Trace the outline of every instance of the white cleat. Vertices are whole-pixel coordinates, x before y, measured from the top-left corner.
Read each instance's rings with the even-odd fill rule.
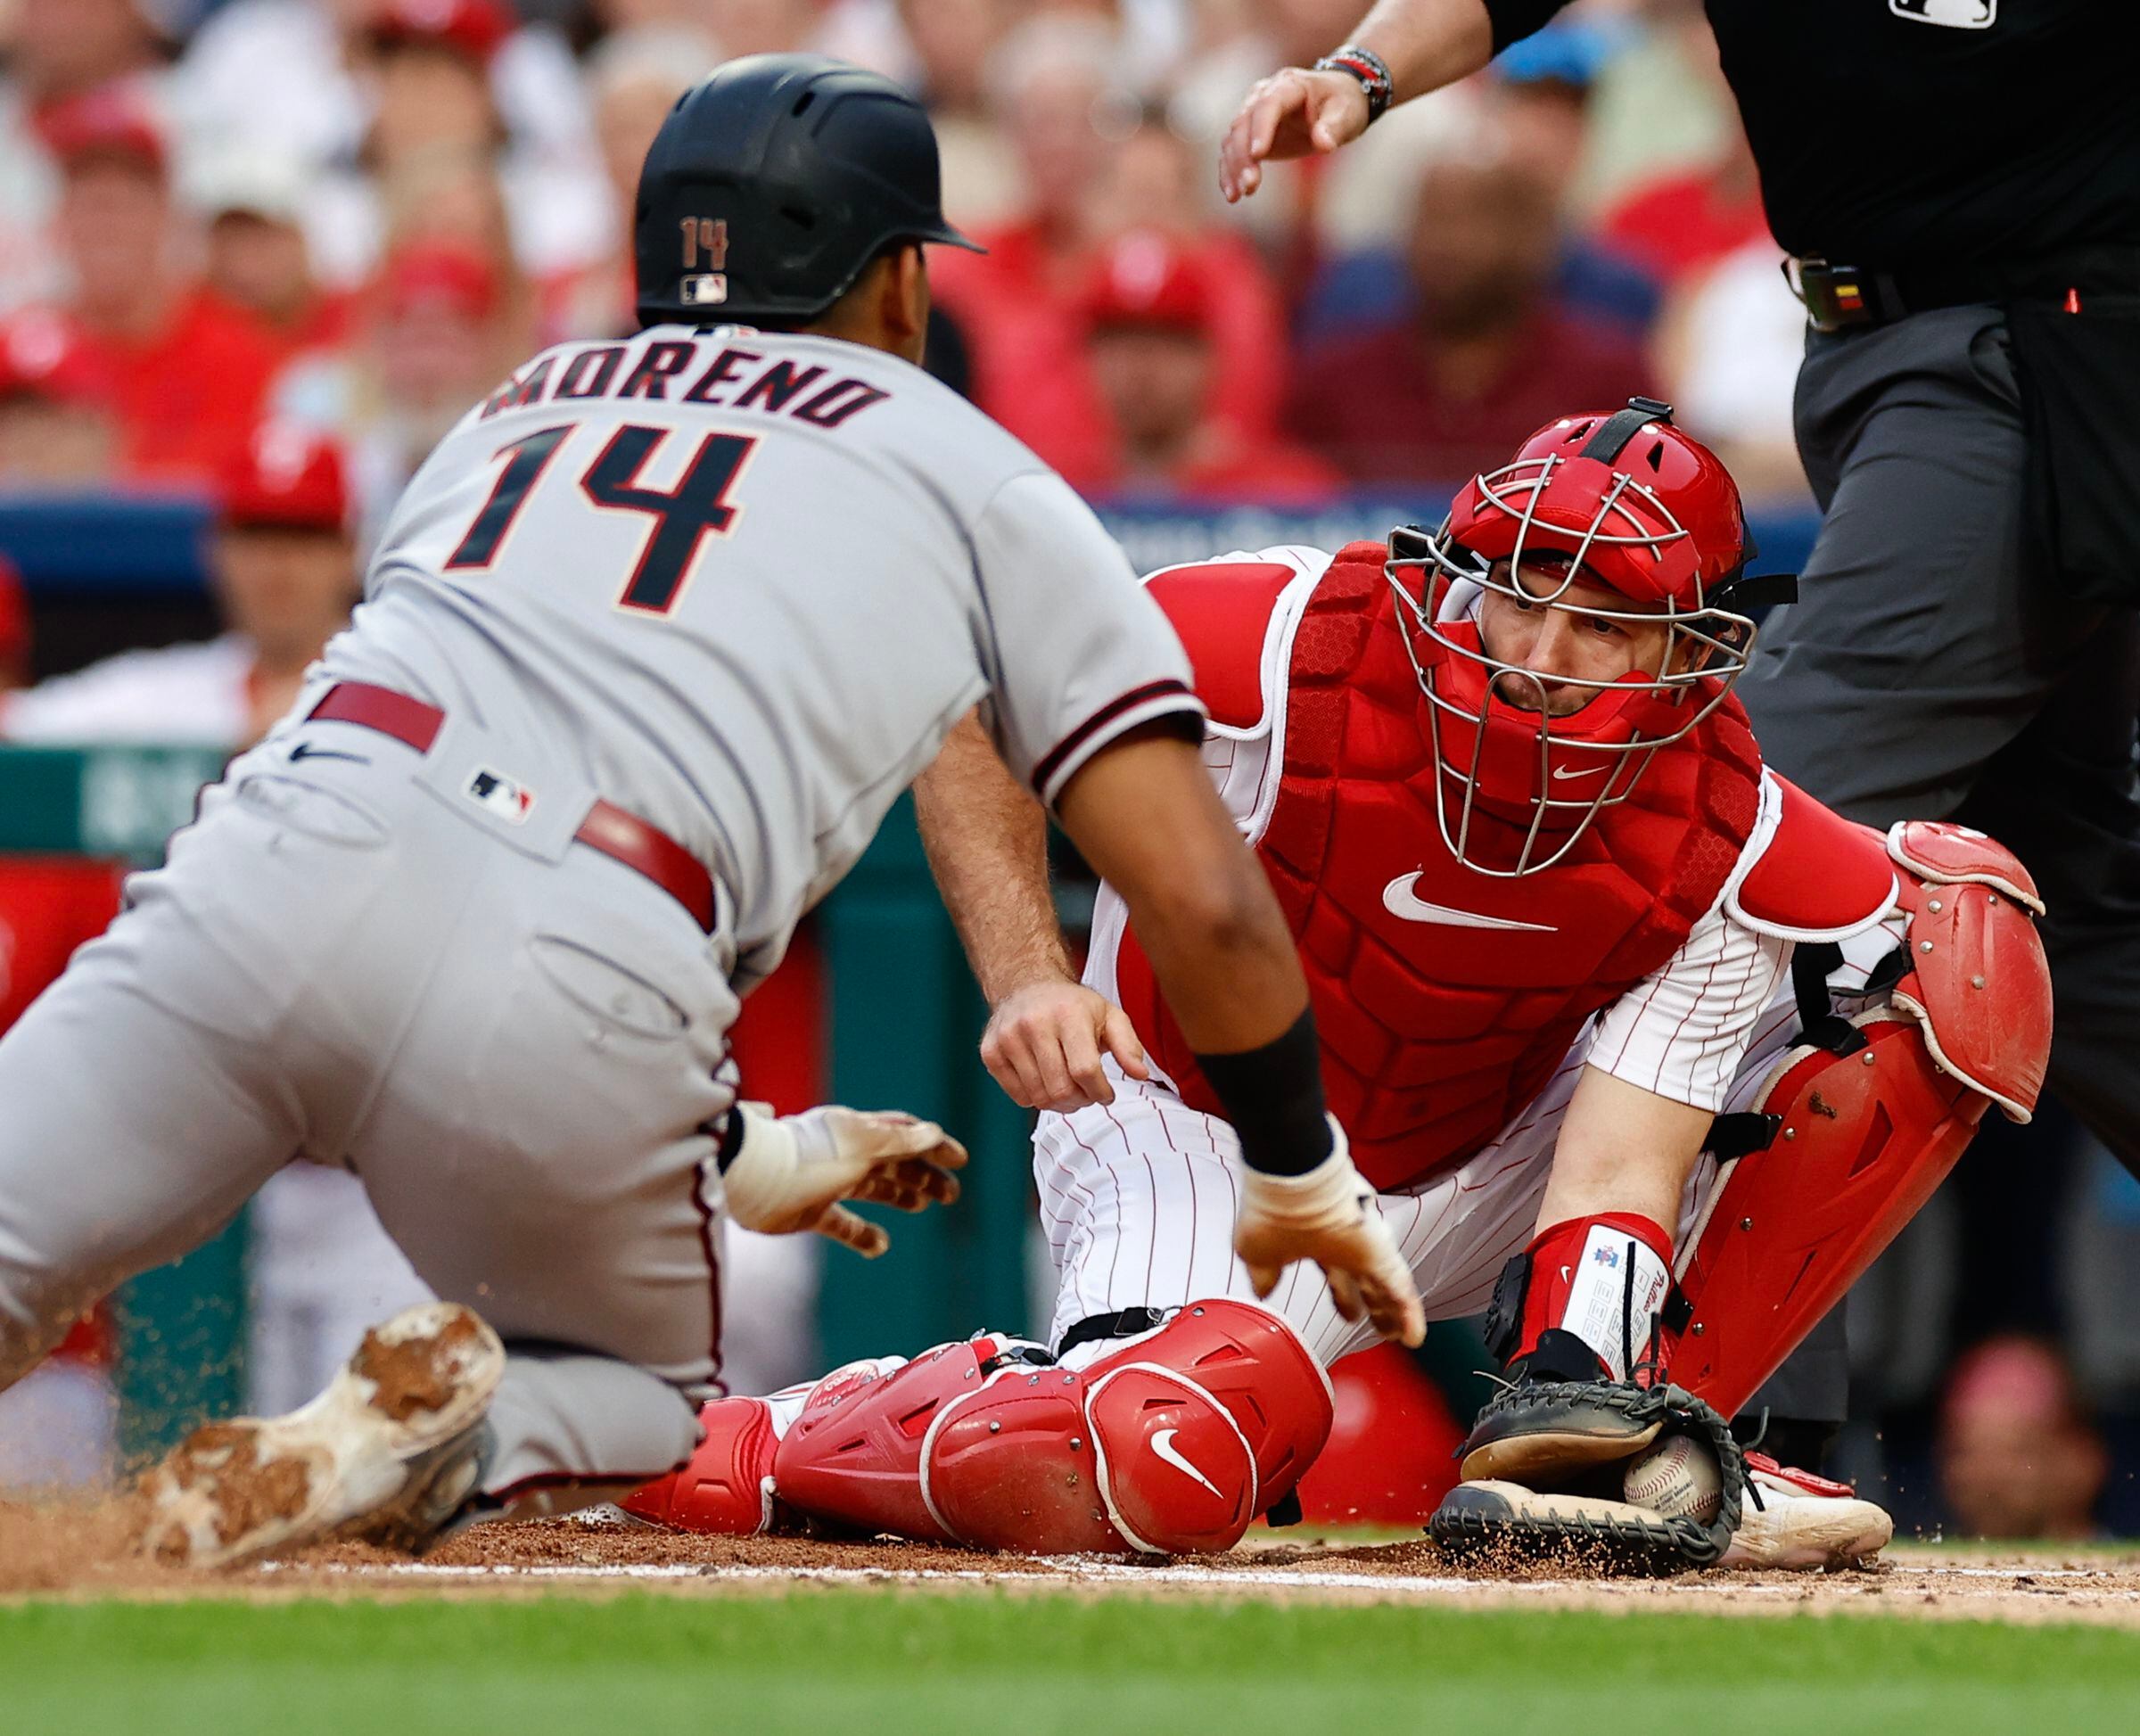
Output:
[[[1746,1454],[1747,1485],[1742,1519],[1733,1540],[1718,1564],[1721,1568],[1821,1570],[1866,1566],[1893,1537],[1893,1518],[1877,1504],[1857,1498],[1849,1485],[1784,1467],[1763,1453]]]
[[[143,1551],[166,1565],[199,1567],[229,1567],[336,1534],[418,1546],[439,1534],[478,1482],[488,1444],[485,1415],[504,1372],[506,1353],[494,1331],[460,1304],[430,1303],[408,1309],[372,1331],[321,1395],[286,1417],[217,1421],[196,1429],[144,1482],[150,1510],[143,1537]]]

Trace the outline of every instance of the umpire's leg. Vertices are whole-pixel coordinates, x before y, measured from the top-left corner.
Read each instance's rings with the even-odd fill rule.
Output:
[[[1740,689],[1769,764],[1851,818],[1883,827],[1905,818],[1964,819],[2015,849],[2038,879],[2051,909],[2044,928],[2058,998],[2052,1083],[2127,1164],[2140,1170],[2140,1072],[2124,1058],[2140,1051],[2140,794],[2134,766],[2136,714],[2140,714],[2140,621],[2129,611],[2070,602],[2025,536],[2025,439],[2004,321],[1994,308],[1942,309],[1872,331],[1811,339],[1797,399],[1799,441],[1825,517],[1795,606],[1781,614]]]
[[[2036,876],[2047,909],[2041,927],[2051,965],[2056,999],[2049,1086],[2130,1169],[2140,1174],[2140,792],[2134,775],[2135,720],[2140,716],[2140,617],[2119,610],[2101,621],[2084,653],[2034,724],[1991,761],[1957,817],[2014,847]]]
[[[2105,1060],[2129,1045],[2140,1000],[2140,824],[2132,771],[2136,645],[2129,614],[2070,604],[2025,540],[2025,439],[2006,331],[1996,309],[1963,308],[1929,313],[1877,330],[1810,338],[1796,403],[1799,447],[1825,517],[1796,605],[1776,621],[1741,689],[1769,763],[1850,817],[1883,827],[1903,818],[1970,817],[2023,856],[2057,907],[2046,930],[2061,1005],[2053,1081],[2130,1163],[2140,1150],[2140,1072]],[[1848,1375],[1839,1315],[1831,1317],[1754,1403],[1788,1417],[1838,1421],[1845,1414]]]

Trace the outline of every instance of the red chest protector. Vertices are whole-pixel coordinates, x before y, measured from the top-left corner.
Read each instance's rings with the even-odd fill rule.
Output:
[[[1290,651],[1280,792],[1258,850],[1300,948],[1321,1041],[1326,1092],[1363,1174],[1385,1191],[1415,1184],[1475,1155],[1542,1090],[1586,1019],[1667,963],[1716,901],[1745,847],[1759,810],[1759,756],[1741,709],[1731,700],[1682,741],[1658,752],[1626,802],[1606,809],[1560,865],[1511,881],[1477,874],[1452,859],[1436,823],[1426,704],[1399,635],[1378,542],[1343,549],[1309,597]],[[1181,631],[1215,719],[1227,715],[1218,690],[1251,690],[1263,639],[1222,603],[1276,598],[1272,568],[1233,568],[1263,577],[1260,591],[1209,568],[1230,597],[1196,597],[1197,581],[1153,588]],[[1193,1107],[1218,1110],[1132,934],[1117,954],[1117,991],[1152,1055]]]

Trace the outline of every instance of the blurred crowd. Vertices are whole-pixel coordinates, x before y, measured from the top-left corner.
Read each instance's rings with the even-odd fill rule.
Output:
[[[942,369],[1088,493],[1302,504],[1362,483],[1413,489],[1464,476],[1553,414],[1650,391],[1680,402],[1688,424],[1728,450],[1756,496],[1799,494],[1787,415],[1798,327],[1697,0],[1593,0],[1466,86],[1402,110],[1342,159],[1279,172],[1259,199],[1230,212],[1215,193],[1214,140],[1255,76],[1333,46],[1354,21],[1361,0],[0,0],[0,481],[58,484],[210,481],[268,416],[333,431],[346,444],[366,525],[459,410],[535,347],[630,327],[631,192],[646,141],[679,90],[727,55],[815,47],[881,69],[925,94],[944,137],[948,211],[991,250],[938,259]]]
[[[1586,0],[1466,85],[1398,110],[1336,159],[1276,166],[1257,198],[1230,210],[1215,192],[1215,143],[1254,78],[1341,43],[1364,0],[0,0],[0,491],[183,490],[213,499],[216,640],[117,658],[0,702],[0,732],[21,738],[176,735],[235,750],[259,736],[352,602],[365,544],[431,444],[514,366],[545,343],[631,329],[630,210],[640,158],[675,96],[727,56],[812,47],[881,69],[926,96],[943,139],[947,212],[989,251],[936,253],[932,366],[1096,499],[1313,509],[1359,491],[1436,503],[1552,415],[1653,393],[1726,457],[1754,506],[1807,506],[1790,420],[1803,314],[1788,290],[1699,0]],[[1997,1261],[1968,1258],[1971,1222],[2006,1222],[2001,1190],[1944,1204],[1877,1274],[1856,1346],[1864,1427],[1845,1468],[1882,1478],[1909,1523],[2079,1536],[2105,1519],[2139,1528],[2140,1332],[2140,1185],[2073,1136],[1983,1160],[2034,1178],[2044,1232],[2027,1296]],[[324,1172],[278,1183],[259,1215],[255,1297],[281,1337],[254,1340],[255,1403],[286,1409],[416,1279]],[[0,695],[31,678],[29,619],[0,550]],[[49,1380],[51,1403],[99,1427],[95,1333]],[[813,1276],[771,1263],[752,1284],[766,1322],[807,1319]],[[811,1371],[809,1339],[775,1337],[741,1384],[768,1386]],[[34,968],[12,942],[0,888],[0,1021]],[[84,903],[87,934],[110,916],[109,885]]]

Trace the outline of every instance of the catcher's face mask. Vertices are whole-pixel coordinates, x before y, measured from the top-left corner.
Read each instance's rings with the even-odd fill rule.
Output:
[[[1433,533],[1406,527],[1393,534],[1387,569],[1409,653],[1427,699],[1429,730],[1442,776],[1436,783],[1437,820],[1447,848],[1470,868],[1502,878],[1538,871],[1562,860],[1602,809],[1626,800],[1656,752],[1685,736],[1718,707],[1745,668],[1756,633],[1751,619],[1724,605],[1748,549],[1735,487],[1715,457],[1662,419],[1665,408],[1640,400],[1627,412],[1562,420],[1533,437],[1510,464],[1473,479]]]

